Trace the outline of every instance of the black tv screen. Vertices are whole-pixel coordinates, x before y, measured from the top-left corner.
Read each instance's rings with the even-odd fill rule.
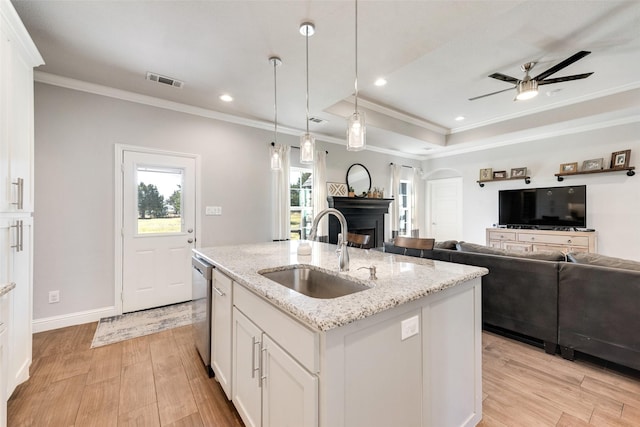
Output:
[[[586,228],[586,185],[578,186],[556,187],[510,190],[499,190],[499,224],[510,226],[528,226],[538,228],[573,227]]]

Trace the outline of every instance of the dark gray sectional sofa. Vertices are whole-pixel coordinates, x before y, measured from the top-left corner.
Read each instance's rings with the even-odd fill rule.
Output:
[[[418,251],[406,250],[406,255],[485,267],[489,269],[489,274],[482,278],[482,305],[483,324],[487,329],[500,330],[536,340],[544,344],[545,351],[554,354],[559,346],[562,357],[573,360],[576,351],[635,369],[640,371],[640,262],[625,260],[593,254],[573,253],[566,255],[560,252],[516,253],[469,243],[449,241],[437,243],[432,251]],[[385,241],[384,248],[385,252],[404,254],[405,250]]]

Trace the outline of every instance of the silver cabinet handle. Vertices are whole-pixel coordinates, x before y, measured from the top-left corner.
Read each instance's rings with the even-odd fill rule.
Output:
[[[10,228],[16,228],[16,244],[11,246],[11,248],[15,248],[17,253],[23,251],[23,236],[24,238],[23,229],[23,222],[22,220],[18,220],[15,225],[10,226]]]
[[[17,206],[17,209],[23,210],[24,188],[24,179],[22,178],[17,178],[16,182],[12,182],[12,185],[16,185],[17,187],[17,201],[12,203],[12,204]]]
[[[225,293],[218,288],[214,286],[213,288],[214,290],[219,296],[224,297],[225,295]]]
[[[257,341],[255,337],[252,337],[252,374],[251,372],[252,378],[255,378],[255,372],[260,370],[260,366],[256,367],[255,359],[256,355],[256,348],[255,350],[256,345],[261,345],[260,341]]]
[[[261,373],[260,379],[259,386],[262,387],[264,382],[267,378],[267,376],[265,372],[266,371],[264,362],[264,358],[266,357],[267,348],[263,347],[261,351],[262,353],[260,359],[260,375]]]
[[[187,242],[189,243],[193,243],[193,239],[188,239]]]

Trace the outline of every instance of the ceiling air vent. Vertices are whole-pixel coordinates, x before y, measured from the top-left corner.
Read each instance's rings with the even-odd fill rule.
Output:
[[[147,72],[146,79],[155,82],[166,85],[172,86],[178,88],[183,88],[184,82],[178,80],[173,78],[157,74],[158,73]]]
[[[309,117],[308,121],[317,124],[323,124],[328,122],[329,121],[316,117]]]

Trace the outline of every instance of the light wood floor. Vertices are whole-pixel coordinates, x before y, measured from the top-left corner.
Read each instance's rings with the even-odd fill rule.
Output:
[[[93,323],[36,334],[33,341],[34,357],[30,380],[17,388],[8,405],[9,427],[26,426],[207,426],[242,426],[239,416],[214,380],[207,378],[193,344],[192,330],[189,326],[96,349],[89,349],[96,326]],[[567,361],[558,356],[547,355],[542,349],[483,331],[483,420],[480,427],[507,426],[640,426],[640,373],[633,371],[622,373],[585,360]]]

